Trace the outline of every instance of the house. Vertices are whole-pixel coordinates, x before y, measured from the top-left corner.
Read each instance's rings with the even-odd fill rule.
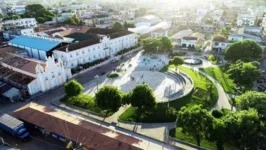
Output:
[[[32,28],[37,27],[37,20],[36,22],[35,18],[22,18],[24,19],[8,20],[3,22],[2,25],[4,30],[8,30],[12,28]]]
[[[23,91],[27,91],[30,96],[39,92],[44,92],[56,87],[65,83],[67,79],[71,78],[71,73],[70,69],[65,69],[63,63],[59,58],[56,63],[54,57],[48,57],[46,62],[41,61],[33,59],[10,53],[0,53],[0,77],[4,79],[4,81]]]
[[[66,21],[66,20],[71,18],[77,15],[75,14],[77,13],[71,12],[64,12],[66,13],[62,13],[58,16],[53,18],[53,21],[56,22],[62,22]]]
[[[159,37],[168,36],[168,30],[165,30],[161,28],[159,28],[151,32],[151,38],[155,38]]]
[[[6,10],[9,12],[7,13],[11,13],[15,14],[20,15],[24,14],[26,9],[25,10],[26,6],[27,5],[12,5],[8,7],[10,8]]]
[[[240,26],[254,26],[255,24],[256,18],[254,14],[252,13],[238,13],[237,20],[237,25]]]
[[[181,47],[184,48],[195,48],[196,46],[197,40],[198,38],[197,37],[187,36],[185,38],[184,36],[181,40]]]
[[[50,52],[56,48],[60,47],[60,46],[62,42],[59,40],[45,37],[41,37],[32,35],[21,35],[13,39],[8,42],[8,45],[26,50],[29,57],[34,58],[41,60],[46,60],[48,56],[50,56],[53,54]]]
[[[222,36],[215,36],[212,41],[212,49],[220,53],[223,52],[224,52],[224,50],[228,47],[229,43],[227,39],[228,38],[226,38]]]
[[[67,68],[72,68],[76,67],[81,64],[83,64],[105,58],[110,57],[112,57],[123,49],[132,47],[136,45],[137,45],[137,40],[134,33],[126,30],[118,30],[99,28],[91,28],[86,32],[89,34],[99,35],[97,36],[93,36],[89,37],[89,36],[83,41],[75,43],[62,47],[58,48],[53,51],[55,58],[61,58]]]
[[[27,28],[25,29],[21,28],[23,29],[19,28],[14,28],[10,29],[3,31],[3,38],[7,40],[9,40],[21,35],[32,35],[36,32],[34,32],[34,28]]]
[[[180,44],[177,45],[180,45],[181,41],[182,38],[185,37],[189,36],[194,32],[190,29],[185,29],[187,30],[183,30],[178,32],[171,37],[172,41]]]
[[[241,28],[233,30],[235,32],[233,32],[229,35],[228,40],[230,42],[238,42],[244,40],[253,40],[262,45],[264,45],[264,43],[262,39],[261,40],[261,36],[260,31],[258,27],[243,27],[245,28]]]

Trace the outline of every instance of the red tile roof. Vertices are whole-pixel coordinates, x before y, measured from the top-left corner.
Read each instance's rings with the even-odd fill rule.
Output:
[[[93,150],[139,150],[141,149],[131,145],[134,144],[138,144],[141,140],[130,137],[120,133],[115,132],[112,130],[102,127],[66,114],[44,106],[33,103],[24,106],[13,112],[12,115],[22,120],[33,124],[43,128],[49,132],[56,133],[78,143],[82,143],[86,147]],[[116,134],[115,138],[112,138],[106,135],[105,134],[109,133]]]

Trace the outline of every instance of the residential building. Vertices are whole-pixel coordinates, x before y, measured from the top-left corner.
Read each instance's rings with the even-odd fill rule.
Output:
[[[159,37],[168,36],[168,30],[165,30],[161,28],[159,28],[151,32],[151,38],[155,38]]]
[[[3,38],[7,40],[9,40],[21,35],[32,35],[36,32],[34,32],[34,28],[28,28],[24,29],[18,28],[14,28],[12,29],[8,29],[10,30],[3,31]]]
[[[81,64],[85,64],[86,63],[95,61],[99,59],[107,58],[108,57],[112,57],[120,51],[126,48],[129,48],[134,46],[137,45],[137,40],[134,33],[129,31],[123,30],[117,30],[98,28],[91,28],[86,32],[89,34],[99,35],[97,36],[92,36],[83,41],[71,44],[63,47],[57,48],[57,49],[53,51],[55,58],[61,58],[67,68],[72,68],[76,67]]]
[[[61,41],[57,39],[48,38],[46,37],[42,37],[30,35],[22,35],[15,38],[8,42],[9,45],[11,46],[20,48],[26,50],[29,57],[34,58],[41,60],[46,60],[48,56],[51,56],[52,54],[52,50],[53,50],[61,46]]]
[[[56,22],[62,22],[66,21],[66,20],[71,18],[77,15],[75,14],[77,13],[72,12],[69,12],[65,13],[61,13],[60,16],[53,18],[53,21]]]
[[[187,30],[183,30],[178,32],[171,37],[172,41],[176,43],[178,44],[176,45],[181,45],[181,39],[182,41],[183,37],[187,37],[191,35],[193,32],[191,29],[185,29]]]
[[[224,50],[228,47],[229,43],[227,39],[227,38],[220,36],[215,36],[212,41],[212,49],[220,53],[223,52],[224,52]]]
[[[253,40],[262,45],[264,45],[264,43],[262,39],[261,40],[261,36],[260,31],[258,27],[243,27],[245,28],[233,29],[231,30],[235,32],[233,32],[229,35],[228,40],[230,42],[238,42],[244,40]]]
[[[3,25],[3,29],[6,30],[8,30],[12,28],[32,28],[37,27],[37,20],[36,22],[35,18],[25,18],[21,19],[11,20],[4,21],[2,25]]]
[[[44,92],[63,84],[72,77],[70,69],[65,69],[63,63],[59,58],[56,63],[54,57],[48,57],[46,63],[38,60],[28,58],[10,53],[0,53],[0,77],[6,82],[21,90],[26,91],[30,96],[39,92]]]
[[[19,15],[24,14],[25,13],[25,9],[26,5],[12,5],[7,9],[8,13],[13,13]]]
[[[237,25],[240,26],[254,26],[255,24],[256,18],[254,14],[252,13],[239,13],[237,17]]]
[[[198,38],[197,37],[187,36],[185,38],[184,36],[181,40],[181,46],[184,48],[195,48],[196,46],[197,40]]]

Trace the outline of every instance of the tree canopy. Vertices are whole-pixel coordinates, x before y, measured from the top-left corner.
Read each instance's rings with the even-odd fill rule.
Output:
[[[3,14],[1,12],[0,15],[0,19],[3,18]]]
[[[123,29],[123,27],[121,23],[117,22],[116,21],[112,27],[112,29],[119,30]]]
[[[201,105],[194,105],[192,106],[188,106],[182,107],[177,116],[176,125],[177,127],[181,127],[183,132],[193,136],[197,142],[197,143],[200,147],[200,141],[203,139],[206,132],[210,125],[211,127],[213,118],[206,109],[203,109]]]
[[[139,110],[143,110],[147,111],[152,109],[156,107],[156,99],[154,95],[153,91],[150,87],[149,85],[145,84],[141,84],[139,85],[138,85],[133,89],[130,100],[131,100],[131,105],[134,107],[138,107]]]
[[[174,64],[176,67],[183,64],[184,63],[184,59],[178,56],[175,56],[174,58],[170,60],[169,64]]]
[[[11,14],[13,15],[9,15],[3,18],[3,21],[10,20],[14,20],[22,18],[18,15]]]
[[[70,97],[79,95],[80,94],[81,94],[84,89],[82,85],[75,80],[72,80],[70,81],[64,85],[64,88],[66,95]]]
[[[95,101],[97,106],[104,110],[110,110],[114,112],[115,112],[120,108],[122,101],[122,94],[120,90],[116,87],[107,85],[107,86],[102,87],[95,95]]]
[[[135,24],[133,23],[132,23],[125,21],[123,25],[124,28],[126,29],[131,28],[135,28]]]
[[[65,24],[74,25],[78,25],[82,22],[81,21],[77,16],[74,16],[68,19],[63,22]]]
[[[54,14],[45,8],[45,7],[40,4],[34,4],[30,5],[27,5],[25,9],[25,17],[29,17],[36,18],[36,19],[39,23],[43,23],[47,21],[51,21],[54,16]],[[39,19],[41,20],[38,20]]]
[[[240,59],[257,59],[262,57],[263,51],[262,47],[257,43],[255,41],[247,40],[242,40],[244,41],[237,42],[230,44],[228,48],[226,49],[225,54],[225,59],[233,61],[236,61]]]
[[[147,52],[151,52],[156,53],[154,52],[162,51],[164,52],[165,50],[169,52],[172,50],[173,46],[172,41],[167,37],[159,37],[157,38],[148,38],[144,40],[143,39],[142,45],[143,43],[143,49]]]
[[[241,149],[255,149],[259,148],[261,130],[263,129],[264,125],[260,120],[259,117],[258,112],[254,109],[250,109],[248,110],[244,110],[237,112],[232,112],[226,115],[223,119],[226,129],[226,140],[229,141],[233,142],[235,145],[239,145],[240,150]]]
[[[261,73],[261,72],[258,67],[259,67],[259,63],[257,62],[248,62],[244,63],[246,62],[239,60],[235,63],[230,65],[229,70],[226,72],[228,73],[230,78],[234,81],[234,83],[238,85],[239,87],[250,88],[253,86],[254,81],[258,79],[260,77]]]
[[[266,94],[262,92],[250,91],[247,92],[237,97],[236,98],[236,105],[238,109],[243,110],[247,110],[251,108],[253,108],[257,110],[259,114],[264,115],[265,115],[266,111]]]

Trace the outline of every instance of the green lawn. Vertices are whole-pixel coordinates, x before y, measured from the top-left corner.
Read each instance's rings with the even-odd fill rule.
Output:
[[[60,101],[66,103],[67,105],[74,106],[91,111],[105,116],[105,115],[109,116],[113,114],[115,112],[108,112],[108,115],[107,113],[106,115],[107,111],[101,109],[96,105],[93,97],[86,95],[80,94],[80,95],[73,97],[66,97],[66,96],[61,99]]]
[[[178,128],[176,129],[171,129],[169,132],[170,136],[177,139],[187,142],[192,144],[197,145],[197,143],[195,139],[191,136],[182,132],[182,128]],[[215,150],[217,149],[216,146],[215,142],[211,142],[205,139],[201,141],[201,147],[205,148],[209,150]],[[239,149],[234,146],[229,144],[225,144],[224,147],[225,150],[236,150]]]
[[[218,93],[216,88],[214,84],[206,78],[197,72],[185,67],[179,65],[179,69],[186,73],[191,77],[194,82],[195,86],[195,90],[186,96],[180,99],[173,101],[169,102],[169,106],[176,109],[177,112],[181,107],[188,105],[201,104],[202,104],[204,108],[209,109],[211,109],[216,103],[218,99]],[[172,122],[174,122],[176,118],[176,116],[169,115],[168,108],[168,103],[159,103],[155,109],[151,111],[146,113],[142,113],[138,112],[137,108],[131,107],[126,110],[122,115],[120,115],[119,119],[125,121],[141,122],[148,123]],[[207,90],[208,88],[212,83],[212,99],[208,96],[209,94]],[[175,66],[169,66],[169,69],[174,69],[175,71]],[[163,70],[169,70],[165,66]]]
[[[234,85],[233,80],[230,79],[228,74],[224,73],[227,71],[227,67],[226,66],[222,67],[218,67],[218,66],[216,67],[210,67],[202,69],[205,72],[216,79],[222,86],[224,88],[225,92],[230,93],[236,93],[236,91],[234,89],[235,83]]]

